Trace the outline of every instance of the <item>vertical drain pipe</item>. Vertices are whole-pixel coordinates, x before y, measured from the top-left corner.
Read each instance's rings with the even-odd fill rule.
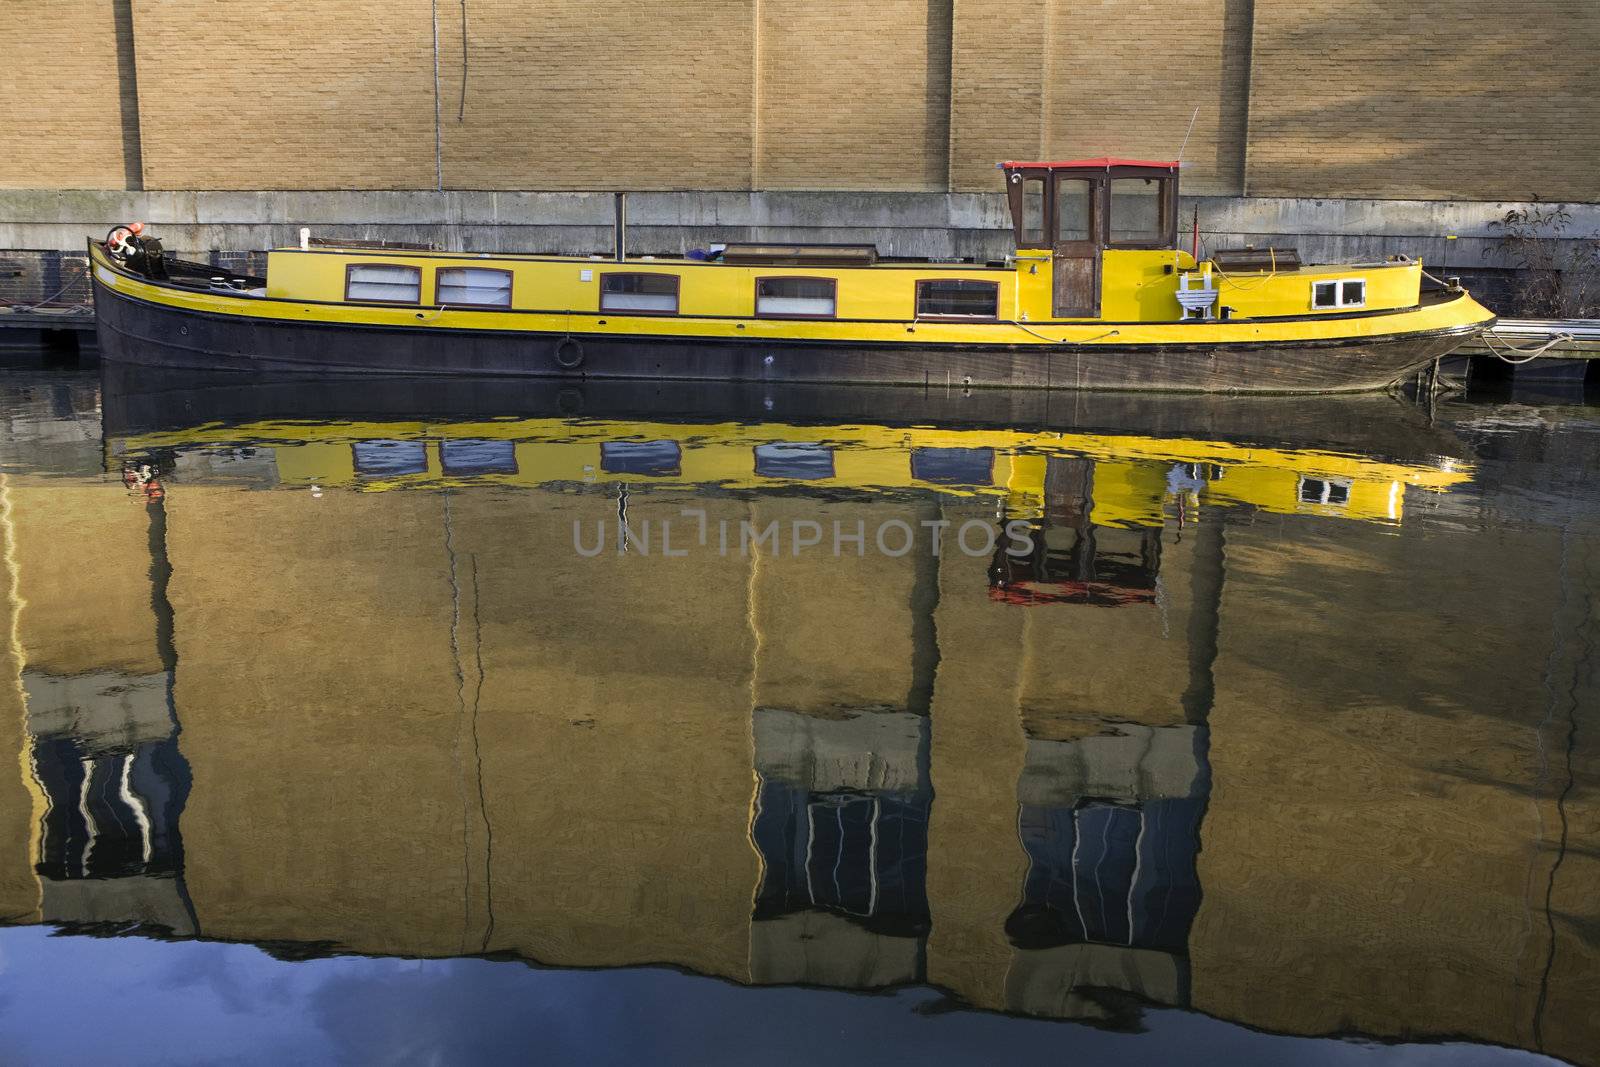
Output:
[[[439,34],[437,0],[433,0],[431,7],[432,27],[434,117],[435,137],[436,191],[442,191],[442,143],[441,118]]]
[[[614,248],[615,260],[620,263],[625,261],[626,255],[626,216],[627,212],[626,203],[626,192],[615,192],[614,197]]]

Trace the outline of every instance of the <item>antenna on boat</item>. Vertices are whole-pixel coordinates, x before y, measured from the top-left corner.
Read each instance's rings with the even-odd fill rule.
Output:
[[[1200,109],[1199,104],[1195,108],[1178,153],[1177,160],[1181,168],[1181,164],[1186,148],[1187,142],[1191,134]]]

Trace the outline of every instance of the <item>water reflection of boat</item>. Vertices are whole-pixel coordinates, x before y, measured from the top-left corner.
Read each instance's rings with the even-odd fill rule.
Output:
[[[1530,736],[1549,694],[1448,637],[1458,622],[1432,595],[1441,576],[1487,594],[1536,585],[1542,596],[1502,598],[1518,634],[1550,634],[1555,570],[1506,573],[1453,541],[1417,539],[1412,515],[1382,527],[1291,507],[1296,488],[1254,507],[1217,508],[1208,493],[1247,468],[1243,444],[1220,481],[1173,458],[1058,451],[1046,456],[1029,521],[1079,531],[1105,499],[1104,529],[1139,540],[1158,530],[1160,598],[1127,611],[1067,598],[1035,612],[994,600],[989,555],[576,555],[570,524],[615,518],[621,484],[638,519],[703,507],[710,519],[919,521],[1010,508],[1009,479],[986,492],[912,479],[909,452],[896,445],[889,489],[757,480],[750,438],[734,438],[745,485],[695,481],[689,429],[677,476],[632,473],[585,490],[564,477],[509,486],[507,472],[445,476],[443,444],[486,439],[480,422],[369,434],[279,425],[275,442],[227,428],[145,437],[113,433],[111,455],[172,456],[159,500],[114,478],[6,477],[4,529],[18,676],[158,675],[167,659],[127,648],[172,648],[170,694],[192,783],[180,814],[184,887],[199,935],[315,951],[441,956],[494,953],[570,967],[670,963],[744,982],[801,982],[857,989],[929,981],[982,1008],[1131,1027],[1147,1004],[1179,1005],[1283,1033],[1470,1038],[1587,1057],[1594,1046],[1594,864],[1573,849],[1554,871],[1556,812],[1535,788]],[[0,910],[19,921],[41,920],[37,822],[45,800],[26,775],[0,783]],[[354,443],[422,442],[423,472],[358,479]],[[283,455],[324,444],[348,481],[285,481]],[[1370,627],[1371,605],[1412,603],[1416,660],[1395,656],[1394,629]],[[677,439],[657,421],[645,435],[605,425],[567,444],[595,460],[605,439]],[[0,722],[6,746],[26,753],[30,685]],[[1512,548],[1535,561],[1543,532],[1507,528]],[[1156,494],[1110,492],[1123,462]],[[1591,621],[1559,620],[1562,649]],[[105,641],[76,640],[91,622]]]

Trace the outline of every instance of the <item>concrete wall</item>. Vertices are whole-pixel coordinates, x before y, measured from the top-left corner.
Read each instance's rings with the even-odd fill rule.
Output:
[[[200,0],[73,0],[66,4],[12,3],[6,32],[16,61],[0,73],[0,88],[20,118],[0,133],[0,187],[207,189],[812,189],[993,191],[998,159],[1104,153],[1172,157],[1186,140],[1193,193],[1600,201],[1600,178],[1587,163],[1600,145],[1600,75],[1589,58],[1600,39],[1600,10],[1589,0],[1529,0],[1510,6],[1415,0],[1401,8],[1371,0],[1312,8],[1285,0],[1192,0],[1169,12],[1139,0],[1019,0],[1002,6],[961,0],[799,3],[794,0],[646,0],[600,7],[577,0],[465,0],[460,4],[381,0],[322,5],[261,0],[237,12]]]
[[[613,199],[609,193],[445,192],[285,192],[269,193],[0,190],[0,247],[83,251],[86,236],[103,234],[112,224],[138,219],[149,223],[171,251],[198,257],[213,249],[254,250],[295,242],[302,224],[319,236],[429,241],[449,249],[487,251],[611,252]],[[1001,194],[951,193],[659,192],[629,196],[629,250],[633,254],[674,253],[720,241],[750,239],[870,242],[887,255],[999,259],[1013,251],[1007,210]],[[1298,247],[1303,258],[1313,262],[1373,260],[1401,252],[1460,271],[1505,265],[1492,224],[1517,203],[1324,199],[1222,196],[1185,198],[1181,214],[1187,221],[1198,208],[1203,249],[1246,245]],[[1600,205],[1571,204],[1570,239],[1600,238]]]

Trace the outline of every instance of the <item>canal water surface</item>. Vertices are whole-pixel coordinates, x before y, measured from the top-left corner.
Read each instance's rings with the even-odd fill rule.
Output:
[[[743,391],[719,395],[427,383],[251,386],[16,370],[0,378],[0,618],[7,636],[0,695],[0,1054],[6,1062],[780,1062],[1481,1063],[1600,1060],[1600,409],[1558,403],[1241,400]]]

